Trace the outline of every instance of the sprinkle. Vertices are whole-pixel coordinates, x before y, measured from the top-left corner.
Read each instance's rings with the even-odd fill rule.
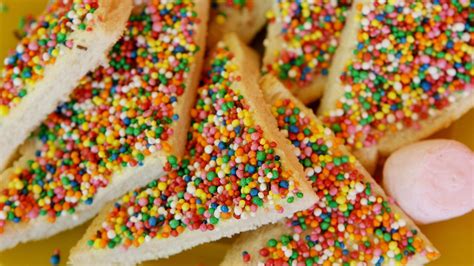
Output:
[[[50,258],[50,264],[54,266],[59,265],[60,261],[60,251],[59,249],[55,249],[53,254]]]
[[[246,263],[250,261],[251,260],[251,256],[250,255],[247,251],[243,251],[242,254],[243,261]]]

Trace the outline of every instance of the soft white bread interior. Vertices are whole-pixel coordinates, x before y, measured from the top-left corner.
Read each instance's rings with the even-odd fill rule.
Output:
[[[231,250],[229,250],[221,264],[222,265],[258,265],[259,250],[266,246],[268,240],[273,238],[278,239],[284,234],[293,234],[292,229],[282,222],[274,225],[269,225],[252,232],[242,234],[235,242]],[[309,109],[297,99],[273,76],[268,75],[262,78],[261,85],[264,92],[265,98],[268,104],[272,104],[281,99],[289,99],[308,117],[317,123],[323,123],[314,115],[313,111]],[[412,220],[396,205],[390,203],[390,208],[401,216],[407,223],[407,228],[418,230],[419,235],[428,250],[438,253],[430,242],[419,230]],[[359,172],[363,174],[363,181],[371,183],[374,195],[379,195],[385,198],[388,198],[382,189],[372,178],[368,172],[364,169],[360,163],[356,162],[355,166]],[[429,262],[428,258],[420,254],[417,254],[409,259],[409,265],[420,265]],[[249,252],[251,260],[245,264],[241,256],[243,251]],[[340,150],[343,154],[350,155],[347,149],[343,146],[339,146]],[[335,143],[335,135],[330,135],[326,140]],[[350,247],[351,241],[347,239],[343,243]],[[301,234],[310,233],[310,228]],[[384,263],[390,264],[390,261],[385,261]],[[429,259],[435,259],[435,257]]]
[[[232,34],[224,36],[224,42],[234,56],[232,59],[237,68],[237,73],[241,77],[240,81],[232,84],[232,88],[238,87],[250,110],[253,120],[263,129],[265,139],[278,143],[275,151],[281,158],[283,169],[293,172],[293,177],[298,186],[299,191],[303,192],[303,198],[296,199],[291,204],[282,199],[274,203],[283,206],[283,211],[279,212],[273,208],[265,205],[257,210],[254,215],[250,215],[245,219],[230,219],[222,221],[212,231],[187,230],[178,236],[160,239],[155,238],[145,242],[138,247],[130,247],[126,250],[121,247],[101,249],[95,249],[88,246],[87,242],[101,227],[112,207],[111,205],[104,209],[88,229],[84,236],[71,251],[70,262],[74,265],[89,265],[93,264],[110,265],[120,264],[125,265],[132,265],[143,261],[167,257],[200,244],[231,236],[241,232],[255,229],[265,224],[274,223],[283,218],[291,215],[295,212],[309,207],[314,203],[315,198],[311,188],[304,178],[304,174],[301,165],[299,165],[288,140],[284,139],[278,131],[275,120],[271,116],[270,111],[264,103],[263,96],[258,86],[259,68],[259,59],[256,53],[239,41],[237,36]]]
[[[273,0],[250,0],[248,4],[241,7],[234,6],[234,7],[228,5],[227,1],[217,0],[213,0],[209,25],[208,47],[213,47],[226,33],[235,32],[244,43],[249,43],[262,28],[266,23],[266,13],[270,8],[272,4]]]
[[[378,157],[386,157],[396,150],[408,144],[430,136],[437,131],[447,127],[461,116],[474,107],[474,93],[470,90],[456,96],[456,100],[448,107],[442,110],[435,110],[429,118],[418,121],[419,127],[404,128],[398,131],[386,133],[378,142],[374,147],[365,148],[352,151],[367,169],[372,169],[376,166]],[[347,65],[352,59],[358,42],[357,38],[360,27],[360,23],[357,19],[358,11],[357,6],[361,4],[366,5],[372,3],[368,0],[355,0],[347,16],[346,23],[341,35],[340,42],[333,59],[330,69],[326,89],[318,109],[317,114],[321,116],[333,110],[341,97],[343,97],[344,91],[343,85],[340,78]]]
[[[4,231],[0,236],[0,250],[11,248],[20,243],[46,238],[62,231],[78,226],[94,216],[101,210],[106,203],[135,188],[145,185],[154,179],[164,174],[163,168],[170,154],[181,157],[184,151],[186,135],[189,124],[189,112],[195,98],[195,94],[201,72],[204,49],[202,49],[194,55],[194,61],[191,65],[189,75],[186,81],[186,90],[178,100],[176,112],[180,119],[173,123],[174,134],[168,140],[171,147],[170,152],[158,151],[145,159],[142,166],[125,168],[120,172],[113,173],[107,187],[98,190],[92,205],[81,204],[76,207],[75,215],[65,215],[58,217],[54,223],[49,222],[44,215],[28,222],[10,223],[5,227]],[[0,174],[0,191],[7,189],[11,174],[18,168],[25,168],[28,161],[34,159],[36,150],[42,145],[38,139],[32,139],[20,148],[21,157],[9,168]],[[199,0],[196,6],[196,11],[201,22],[196,25],[195,43],[200,47],[205,47],[205,41],[209,4],[208,0]],[[135,11],[141,10],[143,6],[137,5]]]
[[[7,167],[18,148],[47,116],[54,111],[59,103],[66,100],[81,78],[89,71],[94,69],[102,63],[106,62],[107,52],[120,37],[124,29],[132,8],[132,0],[99,0],[99,7],[93,15],[96,19],[91,31],[78,30],[71,33],[69,38],[75,43],[71,49],[61,45],[59,55],[54,63],[46,66],[44,70],[44,77],[32,85],[29,92],[20,102],[17,106],[13,107],[5,117],[0,117],[0,171]]]

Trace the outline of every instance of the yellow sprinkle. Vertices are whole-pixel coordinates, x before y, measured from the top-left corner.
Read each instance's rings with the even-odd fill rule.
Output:
[[[395,250],[397,247],[397,242],[393,241],[392,240],[389,244],[389,249],[391,250]]]
[[[226,20],[225,16],[221,14],[219,14],[216,18],[216,23],[220,25],[224,24]]]
[[[190,208],[189,203],[188,204],[187,202],[182,205],[182,210],[185,211],[189,210],[189,206]]]
[[[41,186],[37,185],[35,185],[34,184],[33,189],[34,194],[38,194],[41,193],[42,189]]]
[[[101,144],[105,143],[106,138],[105,137],[103,134],[99,134],[101,135],[98,135],[96,140],[97,142],[97,144]]]
[[[161,191],[163,191],[167,188],[167,184],[164,182],[160,182],[158,185],[158,189]]]
[[[2,195],[0,197],[0,203],[5,203],[8,199],[6,196]]]

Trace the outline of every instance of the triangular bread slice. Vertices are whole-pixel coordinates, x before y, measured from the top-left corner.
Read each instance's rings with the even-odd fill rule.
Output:
[[[373,158],[365,160],[364,165],[371,169],[375,166],[378,155],[385,157],[397,149],[405,145],[427,137],[437,131],[448,126],[474,106],[474,89],[473,70],[466,67],[473,61],[473,50],[464,36],[469,35],[468,28],[463,26],[468,21],[469,3],[459,5],[460,9],[447,19],[436,22],[438,12],[445,12],[446,7],[458,9],[451,2],[442,8],[440,4],[426,5],[420,10],[427,11],[415,20],[413,16],[417,16],[417,12],[405,12],[406,21],[421,21],[409,26],[405,25],[403,31],[414,31],[405,39],[409,40],[402,45],[402,36],[397,49],[403,49],[404,54],[409,52],[403,60],[412,56],[413,60],[406,63],[409,68],[428,57],[426,53],[434,48],[440,40],[451,38],[452,43],[445,46],[460,47],[454,54],[450,48],[444,48],[439,54],[449,54],[449,58],[444,61],[444,68],[440,67],[433,63],[433,56],[427,64],[421,67],[427,69],[426,75],[431,79],[425,83],[417,77],[403,82],[409,83],[412,88],[401,82],[397,84],[393,81],[383,83],[385,95],[392,94],[393,100],[405,102],[412,101],[419,101],[419,98],[432,97],[427,117],[419,116],[415,122],[410,116],[409,118],[414,125],[410,126],[404,125],[394,118],[395,111],[390,110],[388,114],[384,114],[384,118],[392,120],[387,127],[393,127],[393,129],[385,130],[374,145],[366,147],[358,147],[353,143],[347,143],[354,148],[353,153],[359,158]],[[348,73],[347,69],[354,66],[355,62],[362,64],[366,73],[373,74],[370,66],[375,61],[366,58],[362,61],[356,57],[366,51],[367,47],[358,41],[366,32],[361,26],[361,22],[367,19],[362,12],[374,10],[374,2],[366,0],[356,0],[353,4],[340,40],[340,45],[334,57],[334,64],[330,67],[328,85],[318,110],[318,114],[324,122],[332,117],[343,117],[348,113],[339,107],[346,94],[354,91],[352,86],[341,80],[342,76]],[[438,86],[440,90],[451,90],[450,86],[456,86],[455,92],[451,91],[446,94],[440,93],[438,99],[422,93],[415,98],[411,95],[425,88],[432,88]],[[393,5],[385,4],[378,4],[376,10],[377,14],[382,14],[383,8],[405,8],[405,2],[397,2]],[[416,32],[413,25],[420,26],[441,24],[442,30],[435,29],[427,30],[423,33]],[[391,33],[378,33],[374,29],[375,35],[370,38],[379,38],[377,47],[386,40],[386,36],[392,38]],[[432,76],[429,71],[435,72],[437,82],[443,80],[442,86],[433,85]],[[359,129],[353,133],[349,133],[347,139],[351,138],[360,133],[365,136]],[[441,109],[432,107],[446,101],[450,102]],[[387,74],[388,68],[380,70],[377,75],[382,76]],[[396,60],[395,56],[390,64],[385,61],[386,66],[392,67]],[[457,70],[463,69],[464,78],[456,74]],[[353,101],[349,103],[352,109],[360,104]],[[456,32],[455,39],[446,35],[450,32]],[[373,133],[376,129],[371,123],[369,131]],[[327,123],[341,124],[340,119],[336,122]],[[388,105],[387,100],[379,105]],[[415,72],[410,69],[404,69],[410,73]],[[366,95],[362,98],[370,99],[370,95]],[[447,77],[454,72],[456,76]],[[456,23],[448,22],[456,19]],[[408,47],[412,41],[414,45]],[[369,54],[376,54],[374,50]],[[376,107],[372,104],[369,108]],[[387,19],[381,22],[386,23]],[[353,97],[358,98],[358,94]],[[423,105],[421,109],[427,107]]]
[[[4,62],[0,83],[0,171],[7,167],[18,148],[47,116],[54,111],[61,101],[65,101],[83,76],[103,63],[108,51],[121,36],[132,8],[132,0],[62,1],[58,0],[49,4],[43,14],[29,27],[27,35],[21,39],[15,50],[11,51]]]
[[[159,179],[138,190],[127,193],[121,199],[105,208],[94,221],[78,244],[71,251],[70,262],[74,265],[87,265],[94,264],[109,265],[118,264],[131,265],[147,260],[167,257],[197,245],[253,229],[265,224],[273,223],[297,211],[311,206],[315,198],[290,145],[280,134],[258,87],[259,67],[258,56],[241,42],[235,34],[225,36],[210,55],[203,77],[203,87],[199,88],[196,105],[192,112],[192,119],[185,158],[179,168],[169,172],[167,177]]]
[[[224,0],[213,0],[211,6],[211,10],[209,26],[209,31],[207,43],[208,47],[212,47],[219,42],[226,33],[235,32],[244,43],[249,43],[264,26],[267,22],[266,17],[266,12],[271,8],[272,0],[252,0],[235,2]]]
[[[21,158],[10,168],[0,175],[0,250],[13,247],[19,243],[44,238],[81,224],[98,213],[105,203],[120,196],[127,191],[144,185],[165,172],[164,168],[183,154],[191,107],[194,101],[202,67],[209,2],[204,0],[193,2],[187,1],[180,4],[168,3],[165,10],[160,10],[167,1],[151,1],[135,6],[127,26],[126,33],[109,53],[109,64],[88,74],[72,94],[69,102],[61,104],[57,111],[49,116],[26,145]]]
[[[305,167],[307,178],[313,181],[313,187],[319,199],[313,207],[273,226],[269,226],[240,236],[226,256],[221,265],[298,265],[302,264],[335,265],[353,264],[357,262],[369,265],[399,263],[414,265],[426,263],[438,257],[438,252],[410,219],[387,197],[382,189],[333,134],[316,116],[288,91],[283,86],[277,79],[271,76],[266,76],[260,81],[267,102],[272,105],[272,113],[279,122],[279,128],[299,150],[299,160]]]
[[[306,104],[310,103],[320,98],[324,92],[328,76],[327,72],[338,44],[347,11],[350,5],[350,1],[313,2],[307,1],[290,2],[286,1],[273,1],[272,10],[267,30],[267,36],[265,42],[265,52],[263,60],[263,69],[279,78],[289,90]],[[303,71],[307,76],[302,75]]]

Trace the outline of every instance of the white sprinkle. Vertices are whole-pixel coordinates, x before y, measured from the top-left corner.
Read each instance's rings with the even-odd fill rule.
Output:
[[[213,146],[209,145],[206,146],[204,151],[206,152],[204,153],[210,154],[211,154],[211,153],[213,150]]]
[[[112,239],[115,238],[116,234],[113,230],[111,230],[107,232],[107,235],[108,239]]]
[[[456,23],[455,25],[454,23],[453,30],[457,32],[461,32],[464,31],[465,27],[464,23]]]
[[[447,74],[450,76],[455,76],[457,72],[456,71],[454,68],[451,68],[447,70]]]

